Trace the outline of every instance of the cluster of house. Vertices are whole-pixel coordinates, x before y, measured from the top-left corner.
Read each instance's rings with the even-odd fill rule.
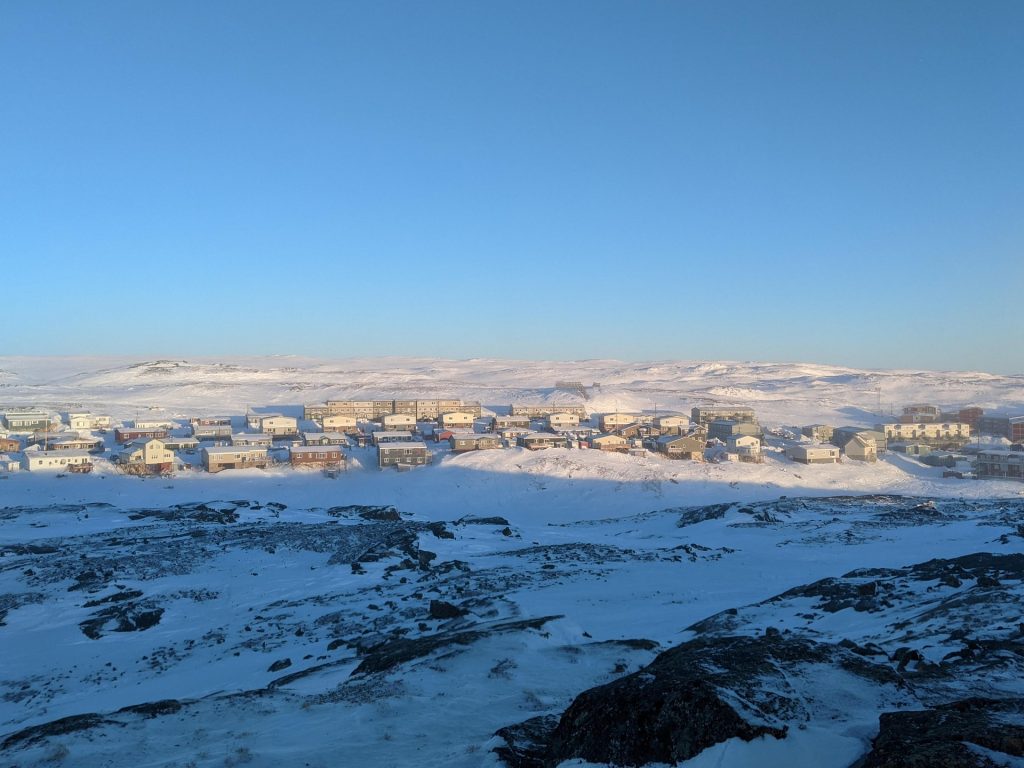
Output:
[[[54,469],[75,472],[90,472],[94,456],[105,452],[112,427],[114,465],[128,474],[166,474],[194,464],[181,456],[196,455],[207,472],[264,467],[281,462],[334,472],[345,468],[351,446],[376,449],[377,466],[405,469],[430,463],[435,455],[428,441],[446,444],[452,453],[515,447],[536,450],[551,448],[582,448],[644,455],[653,452],[671,460],[761,462],[767,437],[774,433],[791,460],[806,464],[837,463],[843,458],[871,462],[887,450],[901,451],[933,465],[952,466],[953,452],[963,450],[974,434],[984,433],[1009,439],[1009,448],[977,448],[975,470],[978,476],[1024,479],[1024,416],[986,416],[980,408],[965,408],[951,415],[932,405],[917,404],[904,407],[902,417],[871,428],[814,424],[800,428],[805,440],[783,430],[764,431],[753,409],[733,406],[695,406],[689,416],[676,413],[658,415],[614,412],[591,416],[582,404],[512,404],[504,414],[483,418],[481,405],[456,399],[336,401],[304,406],[303,420],[279,413],[248,412],[245,417],[193,417],[187,423],[164,419],[142,419],[114,427],[110,417],[86,413],[68,413],[58,420],[43,410],[13,409],[5,412],[0,440],[0,471]]]

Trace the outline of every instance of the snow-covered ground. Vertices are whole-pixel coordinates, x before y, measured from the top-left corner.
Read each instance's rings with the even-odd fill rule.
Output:
[[[0,482],[0,754],[5,764],[108,766],[354,765],[495,766],[496,730],[530,718],[561,713],[579,692],[637,670],[666,648],[693,637],[692,624],[732,607],[759,624],[802,625],[805,606],[763,602],[790,589],[861,568],[892,568],[977,552],[1018,553],[1023,484],[949,479],[907,457],[888,455],[877,464],[795,465],[771,449],[763,464],[705,464],[564,449],[531,453],[516,449],[447,456],[429,467],[402,474],[357,467],[336,479],[282,468],[144,480],[105,472],[63,478],[20,472]],[[859,371],[818,366],[758,364],[384,360],[323,361],[280,359],[144,364],[124,360],[0,358],[0,404],[90,410],[124,420],[153,407],[175,415],[241,413],[247,405],[285,408],[331,398],[455,396],[489,407],[571,396],[551,389],[558,378],[601,383],[587,406],[595,410],[679,410],[710,402],[754,406],[766,425],[875,423],[878,403],[932,402],[944,407],[1024,408],[1024,378],[970,373]],[[870,746],[881,708],[907,702],[849,687],[858,700],[839,716],[829,709],[787,738],[724,742],[693,759],[692,765],[847,765]],[[849,609],[815,619],[820,637],[874,637],[888,620]],[[902,496],[851,503],[827,499],[863,493]],[[689,516],[692,508],[719,504],[721,514]],[[941,513],[914,512],[923,499],[937,501]],[[780,504],[785,511],[759,516],[758,503]],[[919,640],[924,657],[943,652]]]

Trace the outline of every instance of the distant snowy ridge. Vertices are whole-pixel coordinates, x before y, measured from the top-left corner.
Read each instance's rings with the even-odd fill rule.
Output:
[[[0,392],[0,406],[29,405],[59,409],[73,403],[106,411],[119,418],[131,418],[137,409],[160,408],[173,412],[240,412],[248,405],[294,406],[331,399],[352,399],[457,397],[482,403],[488,409],[502,409],[513,403],[579,402],[579,394],[554,388],[559,380],[581,381],[588,389],[587,407],[594,412],[688,411],[693,405],[719,403],[754,406],[764,423],[789,425],[815,422],[868,424],[908,402],[931,402],[944,407],[975,405],[990,409],[1024,409],[1024,376],[1004,376],[975,372],[940,372],[909,370],[864,370],[808,364],[670,361],[639,363],[603,360],[566,362],[501,360],[497,359],[445,360],[422,358],[359,358],[336,360],[283,357],[139,361],[104,358],[0,358],[0,368],[8,372]]]

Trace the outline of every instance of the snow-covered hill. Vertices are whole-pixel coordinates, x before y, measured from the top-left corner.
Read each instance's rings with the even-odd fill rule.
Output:
[[[587,406],[595,412],[688,410],[696,404],[723,403],[754,406],[766,424],[867,423],[907,402],[932,402],[945,408],[973,404],[989,409],[1024,409],[1024,376],[1002,376],[973,372],[939,372],[908,370],[864,370],[803,364],[676,362],[639,363],[599,360],[566,362],[483,359],[449,360],[406,358],[359,358],[330,361],[292,357],[240,358],[225,360],[150,360],[98,358],[0,358],[0,405],[36,405],[58,409],[74,406],[99,410],[127,420],[141,409],[159,408],[177,412],[240,412],[248,405],[298,406],[328,399],[407,398],[449,396],[478,401],[488,408],[503,408],[512,403],[577,398],[571,391],[555,391],[555,382],[568,380],[597,385]]]

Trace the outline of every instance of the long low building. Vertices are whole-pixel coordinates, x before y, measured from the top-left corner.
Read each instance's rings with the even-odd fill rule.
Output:
[[[565,403],[539,404],[527,404],[518,403],[510,405],[510,415],[526,416],[532,418],[545,418],[554,413],[564,413],[573,414],[582,420],[589,418],[584,405]]]
[[[497,415],[492,418],[490,426],[491,431],[498,432],[504,429],[513,428],[519,428],[529,430],[531,422],[530,416],[520,415]]]
[[[394,399],[380,400],[329,400],[323,404],[312,404],[304,406],[304,418],[308,420],[319,420],[331,415],[343,415],[366,420],[376,420],[388,414],[410,414],[418,421],[435,421],[442,413],[460,411],[471,412],[476,419],[480,417],[482,408],[479,402],[467,402],[457,398],[432,399],[398,400]]]
[[[377,430],[371,433],[371,440],[374,446],[384,443],[395,442],[413,442],[413,435],[411,431],[396,430],[392,431]]]
[[[218,440],[227,439],[232,436],[233,430],[232,425],[208,424],[193,424],[191,427],[192,436],[198,440]]]
[[[565,436],[548,433],[535,433],[537,432],[519,436],[518,441],[518,446],[531,450],[538,450],[550,448],[567,447],[567,440]]]
[[[120,444],[147,439],[163,439],[169,436],[168,430],[161,427],[147,428],[125,427],[119,427],[114,430],[115,441]]]
[[[684,435],[666,435],[658,438],[655,443],[657,451],[671,459],[682,459],[702,461],[704,457],[704,453],[706,442],[702,436]]]
[[[339,467],[345,462],[345,457],[338,445],[304,445],[290,447],[290,460],[293,467],[316,467],[320,468]]]
[[[953,446],[961,445],[969,440],[971,435],[971,428],[969,424],[957,422],[948,423],[934,422],[915,422],[913,423],[889,423],[881,425],[887,443],[900,442],[908,442],[942,446],[948,445]]]
[[[497,449],[502,447],[502,442],[500,437],[492,433],[460,433],[449,436],[449,443],[452,451],[458,453],[478,450]]]
[[[26,451],[23,455],[22,466],[29,471],[52,470],[65,470],[77,465],[89,465],[94,456],[85,451],[67,450],[65,451]]]
[[[262,433],[233,433],[229,435],[231,446],[260,446],[266,448],[272,447],[274,439],[273,435]]]
[[[268,448],[261,446],[211,446],[202,448],[202,460],[204,468],[209,472],[216,472],[233,469],[264,468],[269,465]]]
[[[795,462],[806,464],[817,464],[838,463],[840,459],[840,448],[830,444],[800,444],[787,447],[786,455]]]
[[[4,422],[7,429],[13,432],[26,433],[48,429],[51,424],[50,415],[44,411],[20,410],[22,411],[9,411],[4,414]]]
[[[756,422],[755,411],[750,408],[731,406],[698,406],[691,409],[691,418],[693,422],[706,426],[716,420],[728,420],[742,422]]]
[[[199,441],[193,437],[176,437],[170,436],[163,439],[163,443],[169,449],[173,451],[195,451],[199,446]]]

